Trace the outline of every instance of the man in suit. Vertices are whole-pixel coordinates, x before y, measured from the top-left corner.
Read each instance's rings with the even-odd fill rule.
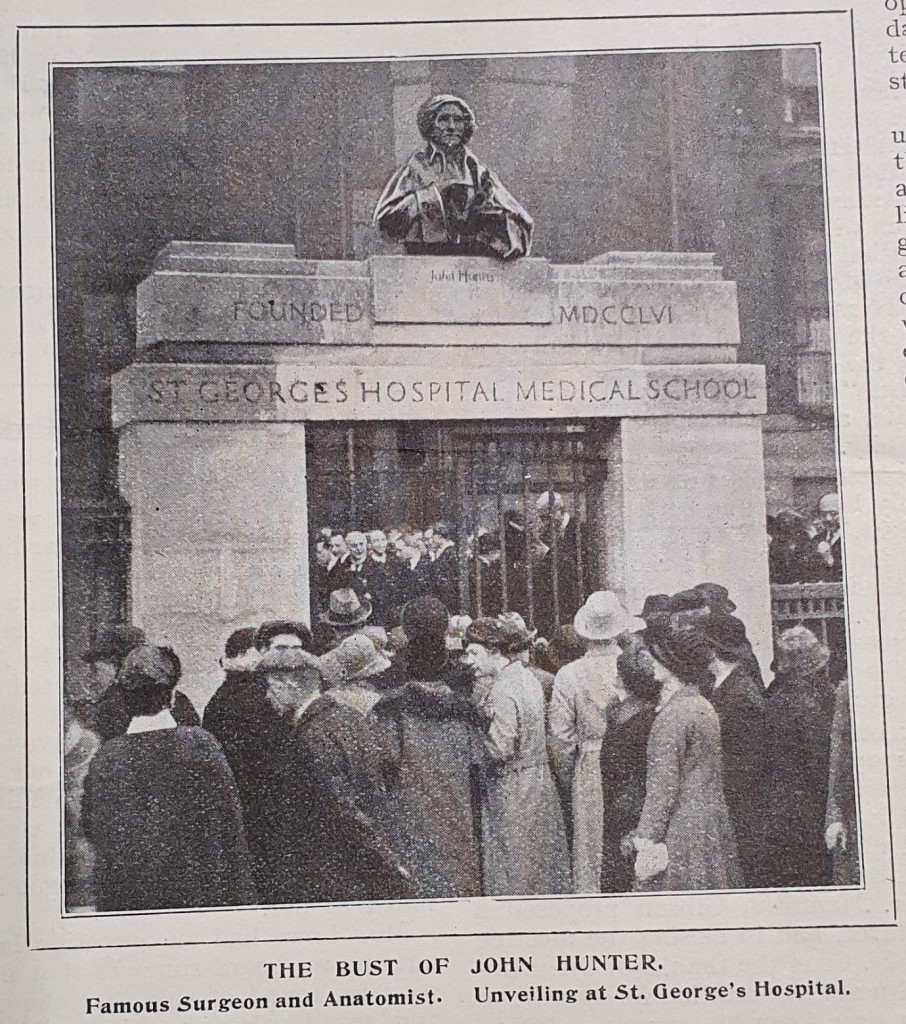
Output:
[[[384,531],[375,529],[367,534],[368,548],[368,556],[364,570],[372,602],[372,623],[390,628],[397,624],[397,609],[401,606],[402,590],[402,567],[399,560],[388,554],[388,539]]]
[[[437,522],[430,530],[429,548],[430,570],[430,584],[431,594],[440,600],[446,607],[450,613],[458,614],[459,608],[458,577],[458,551],[451,537],[452,531],[450,525],[444,522]]]
[[[367,575],[368,543],[366,535],[360,531],[351,531],[344,538],[347,550],[329,573],[329,592],[346,588],[354,590],[361,600],[370,593]]]
[[[534,605],[536,626],[542,635],[550,636],[557,624],[571,621],[583,600],[583,586],[576,574],[578,546],[576,519],[567,511],[563,497],[559,493],[546,491],[537,498],[535,505],[535,519],[534,548],[536,560]],[[556,603],[554,599],[554,570],[555,558],[557,572]]]

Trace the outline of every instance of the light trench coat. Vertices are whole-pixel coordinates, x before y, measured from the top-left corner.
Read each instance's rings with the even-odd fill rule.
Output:
[[[612,650],[592,650],[579,659],[561,668],[555,677],[548,719],[549,744],[554,767],[562,784],[571,794],[573,839],[572,850],[572,891],[576,893],[600,892],[601,880],[603,828],[603,799],[600,756],[607,725],[607,710],[610,704],[624,696],[617,670],[618,649],[615,644]]]
[[[568,858],[562,814],[548,762],[545,735],[545,705],[541,684],[523,664],[513,661],[500,672],[488,690],[474,694],[478,707],[491,719],[485,742],[489,760],[482,783],[482,844],[483,888],[485,895],[520,895],[568,892]]]

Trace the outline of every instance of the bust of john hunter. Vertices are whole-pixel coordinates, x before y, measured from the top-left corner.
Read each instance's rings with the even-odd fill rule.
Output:
[[[425,143],[389,180],[374,211],[374,224],[385,238],[403,243],[408,254],[491,256],[505,261],[529,254],[533,221],[521,204],[508,192],[494,172],[482,164],[467,145],[476,127],[475,114],[465,101],[453,95],[437,95],[424,102],[417,113],[417,124]]]

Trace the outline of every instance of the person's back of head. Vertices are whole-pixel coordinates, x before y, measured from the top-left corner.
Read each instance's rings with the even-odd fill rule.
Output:
[[[138,716],[152,716],[169,707],[174,689],[182,671],[178,658],[171,648],[143,644],[131,650],[124,660],[116,681],[124,708],[131,718]]]
[[[312,645],[311,631],[304,623],[291,620],[276,620],[263,623],[258,629],[255,636],[255,645],[259,651],[263,652],[276,648],[299,647],[305,650],[310,650]]]

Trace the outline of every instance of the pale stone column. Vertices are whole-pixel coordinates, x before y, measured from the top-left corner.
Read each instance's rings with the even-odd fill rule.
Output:
[[[217,667],[225,639],[235,628],[258,625],[265,620],[283,618],[308,621],[309,615],[305,432],[303,423],[132,423],[121,429],[119,455],[120,490],[132,510],[132,619],[146,631],[151,642],[172,645],[182,660],[186,690],[203,704],[222,674]]]
[[[622,418],[610,455],[609,477],[602,496],[607,506],[606,585],[623,592],[631,610],[638,613],[647,594],[675,592],[705,581],[721,584],[729,590],[765,674],[772,659],[772,636],[761,425],[759,417]]]

